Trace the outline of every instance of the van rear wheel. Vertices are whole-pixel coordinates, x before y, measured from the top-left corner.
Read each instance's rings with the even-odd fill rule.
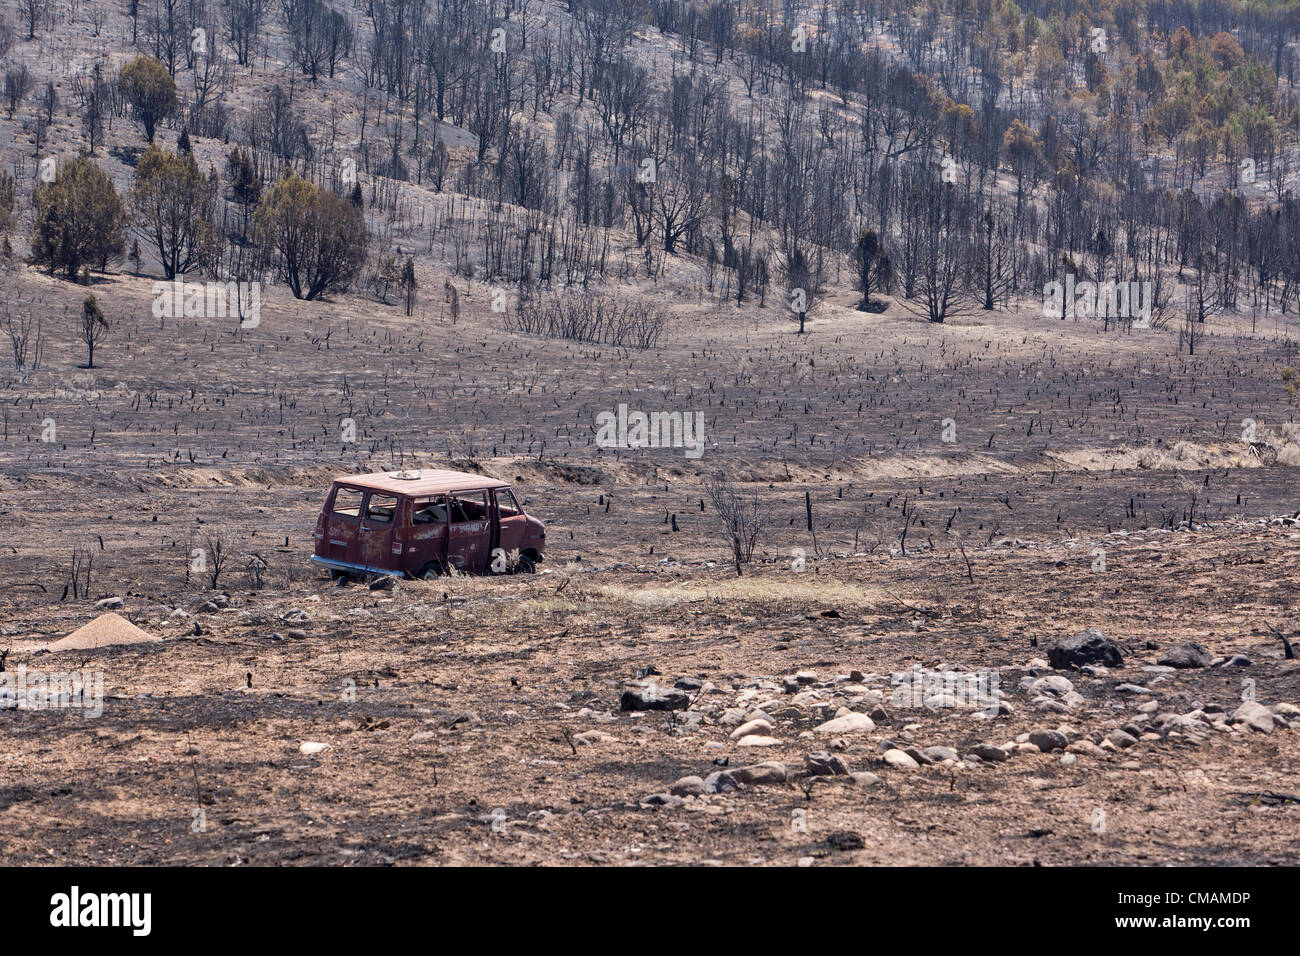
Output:
[[[422,567],[414,576],[418,580],[432,580],[442,575],[443,571],[440,563],[436,561],[431,561]]]

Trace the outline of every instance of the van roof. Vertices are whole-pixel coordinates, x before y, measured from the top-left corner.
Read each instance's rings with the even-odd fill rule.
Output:
[[[420,496],[471,490],[507,488],[509,483],[481,475],[449,470],[421,469],[346,476],[335,479],[336,484],[365,488],[399,495]]]

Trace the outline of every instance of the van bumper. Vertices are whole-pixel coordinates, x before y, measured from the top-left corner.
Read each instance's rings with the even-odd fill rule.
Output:
[[[357,574],[370,574],[402,577],[406,572],[388,569],[383,569],[325,558],[313,554],[309,560],[313,565],[331,570],[342,571]]]

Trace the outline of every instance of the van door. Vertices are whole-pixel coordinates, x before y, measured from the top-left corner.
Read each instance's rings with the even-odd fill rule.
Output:
[[[361,563],[368,568],[380,570],[397,570],[397,557],[392,551],[399,499],[395,495],[373,491],[368,494],[358,536],[361,550]]]
[[[431,496],[412,500],[410,512],[410,529],[407,535],[407,551],[405,569],[413,573],[418,573],[430,564],[435,564],[441,569],[446,565],[448,538],[448,518],[447,495]]]
[[[491,524],[486,490],[453,493],[448,496],[450,516],[448,547],[448,562],[459,570],[482,574],[488,566],[491,538]]]
[[[324,558],[349,564],[358,564],[361,558],[358,530],[360,526],[360,510],[365,494],[363,490],[344,486],[336,486],[327,516],[324,540],[320,554]]]
[[[493,491],[494,506],[497,528],[493,547],[502,549],[507,555],[522,548],[527,526],[527,519],[522,509],[516,501],[511,491],[503,488]]]

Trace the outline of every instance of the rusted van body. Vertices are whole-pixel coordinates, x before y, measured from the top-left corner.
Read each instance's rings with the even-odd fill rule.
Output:
[[[354,475],[335,480],[316,522],[314,563],[338,575],[376,574],[433,577],[451,567],[467,573],[533,571],[544,555],[545,523],[526,514],[506,482],[468,473],[443,470],[424,470]]]

